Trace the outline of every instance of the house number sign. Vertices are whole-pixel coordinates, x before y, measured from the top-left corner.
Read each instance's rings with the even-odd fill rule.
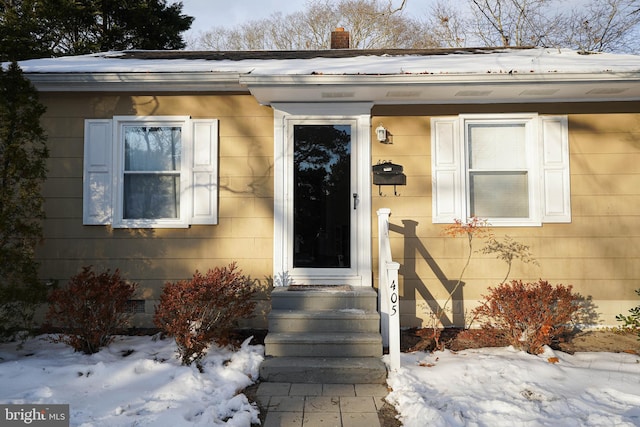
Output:
[[[398,309],[397,311],[398,296],[397,289],[396,280],[392,280],[390,284],[390,290],[389,294],[390,304],[390,316],[394,316],[397,315]]]
[[[387,262],[388,280],[388,328],[389,348],[390,366],[392,370],[397,370],[401,367],[400,344],[399,299],[398,286],[398,270],[400,265],[396,262]]]

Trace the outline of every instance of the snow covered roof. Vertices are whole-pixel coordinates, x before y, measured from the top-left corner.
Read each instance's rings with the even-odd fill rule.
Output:
[[[477,48],[478,49],[380,50],[269,51],[204,52],[200,51],[126,51],[23,61],[20,65],[26,73],[55,73],[154,72],[209,72],[263,75],[379,75],[402,74],[443,74],[462,73],[467,74],[504,73],[572,73],[625,72],[640,72],[640,56],[601,53],[595,54],[583,54],[568,50],[520,48],[501,49]]]
[[[603,53],[585,54],[568,50],[536,48],[480,49],[383,50],[263,51],[231,52],[169,51],[128,51],[23,61],[19,64],[40,90],[119,90],[194,91],[248,90],[262,102],[323,101],[338,97],[342,101],[370,101],[379,103],[470,102],[509,102],[524,91],[524,99],[515,102],[574,100],[640,100],[640,56]]]

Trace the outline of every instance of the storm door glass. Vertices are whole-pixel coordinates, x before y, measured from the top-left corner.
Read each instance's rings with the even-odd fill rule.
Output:
[[[351,215],[353,207],[353,196],[351,190],[351,125],[294,125],[294,189],[294,221],[293,263],[296,268],[347,268],[351,266],[350,252],[351,244],[350,239]]]

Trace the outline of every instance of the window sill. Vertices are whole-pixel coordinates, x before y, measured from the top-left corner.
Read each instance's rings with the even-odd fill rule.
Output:
[[[120,229],[155,229],[166,228],[164,229],[173,228],[188,228],[189,224],[182,221],[156,220],[129,220],[117,223],[114,223],[112,227]]]

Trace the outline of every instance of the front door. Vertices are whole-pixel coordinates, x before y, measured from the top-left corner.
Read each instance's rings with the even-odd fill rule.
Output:
[[[294,239],[293,252],[293,269],[350,269],[353,249],[352,226],[356,219],[354,214],[357,210],[358,194],[355,185],[351,185],[358,177],[352,177],[352,126],[348,124],[293,124],[292,134],[293,140],[293,232]]]
[[[371,285],[370,250],[370,214],[369,127],[369,114],[363,118],[359,116],[317,116],[283,115],[283,121],[276,119],[276,129],[282,123],[281,131],[276,130],[276,207],[274,275],[285,273],[297,284],[332,284]],[[277,214],[281,208],[283,214],[280,221]]]

